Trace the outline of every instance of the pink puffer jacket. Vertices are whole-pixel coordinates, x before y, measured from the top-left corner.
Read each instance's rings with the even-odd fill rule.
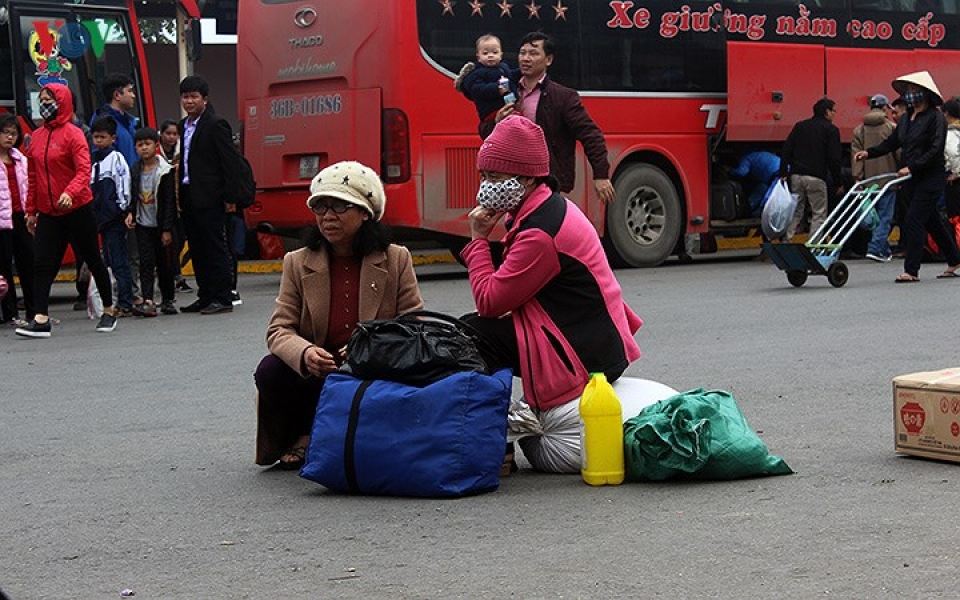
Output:
[[[13,200],[9,183],[7,179],[7,170],[5,165],[0,165],[0,230],[8,230],[13,228],[12,216],[14,209]],[[25,201],[29,186],[27,160],[17,149],[13,148],[9,154],[13,161],[20,197],[20,211],[26,205]]]

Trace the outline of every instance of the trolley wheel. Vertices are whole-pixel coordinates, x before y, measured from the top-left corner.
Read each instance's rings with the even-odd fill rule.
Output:
[[[848,267],[842,262],[838,262],[832,263],[828,269],[827,276],[829,283],[833,286],[838,288],[843,286],[847,283],[849,275]]]
[[[804,285],[807,280],[808,276],[807,272],[803,271],[787,271],[787,278],[789,283],[795,287],[800,287]]]

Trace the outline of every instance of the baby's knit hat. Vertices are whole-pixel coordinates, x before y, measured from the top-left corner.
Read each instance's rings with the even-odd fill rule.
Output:
[[[550,174],[550,158],[542,129],[530,120],[520,115],[510,115],[498,123],[491,134],[485,139],[479,151],[477,162],[479,170],[496,172],[505,174],[535,177],[546,176]]]
[[[329,166],[320,171],[313,179],[310,186],[310,195],[307,201],[307,206],[312,209],[314,202],[320,198],[336,198],[358,206],[367,211],[375,220],[379,220],[383,215],[386,199],[384,189],[378,174],[372,169],[358,162],[352,161],[343,161]]]

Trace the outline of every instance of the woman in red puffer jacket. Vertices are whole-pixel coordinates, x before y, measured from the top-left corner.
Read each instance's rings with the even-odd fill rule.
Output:
[[[116,328],[116,317],[113,312],[110,276],[100,256],[96,220],[91,206],[92,196],[90,185],[91,167],[89,149],[83,132],[70,122],[74,108],[69,88],[60,84],[47,84],[39,93],[40,113],[44,121],[42,126],[34,132],[27,153],[29,169],[29,190],[26,207],[27,228],[35,234],[35,316],[29,324],[16,330],[17,335],[32,338],[47,338],[51,336],[51,327],[48,314],[51,286],[61,265],[68,243],[72,243],[79,258],[88,264],[104,304],[104,312],[97,326],[97,331],[110,332]]]

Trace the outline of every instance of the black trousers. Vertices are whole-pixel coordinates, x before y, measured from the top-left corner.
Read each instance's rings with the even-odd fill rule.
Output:
[[[35,268],[35,305],[36,313],[49,315],[49,300],[52,284],[60,268],[68,243],[72,244],[78,259],[86,262],[94,278],[105,308],[113,306],[112,288],[109,274],[100,254],[96,221],[91,204],[87,204],[65,215],[53,216],[41,213],[38,218],[35,239],[36,245]]]
[[[258,391],[262,414],[267,422],[263,424],[269,428],[273,438],[284,448],[291,446],[299,436],[310,434],[324,380],[314,377],[303,378],[275,355],[269,354],[262,359],[255,372],[255,380]]]
[[[231,304],[232,257],[227,245],[225,234],[226,214],[222,205],[209,208],[198,208],[191,193],[189,184],[180,187],[180,200],[183,222],[190,249],[197,287],[198,301],[202,307],[216,301],[227,306]]]
[[[948,231],[936,206],[944,192],[946,176],[945,172],[909,180],[903,184],[910,198],[906,216],[906,252],[904,272],[917,277],[920,268],[927,232],[931,235],[941,251],[949,266],[960,265],[960,254],[953,233]]]
[[[0,302],[0,323],[6,322],[14,319],[18,315],[16,290],[13,277],[13,233],[12,229],[0,230],[0,274],[6,281],[8,285],[8,290],[6,295]]]
[[[35,251],[35,243],[34,236],[27,230],[24,212],[13,212],[13,243],[12,252],[17,274],[20,280],[21,293],[24,301],[25,318],[30,321],[35,314],[35,291],[34,287]]]
[[[140,260],[139,271],[141,296],[146,300],[152,301],[154,297],[154,277],[155,273],[160,288],[162,303],[173,302],[175,298],[173,264],[177,261],[174,257],[174,245],[163,246],[161,238],[162,232],[159,228],[136,225],[136,235]]]

